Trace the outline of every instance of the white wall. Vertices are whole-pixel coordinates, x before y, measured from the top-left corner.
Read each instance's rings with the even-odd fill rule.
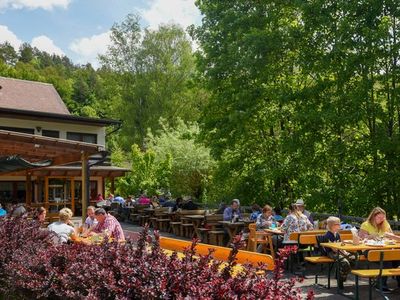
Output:
[[[35,135],[42,135],[41,131],[38,131],[37,128],[41,128],[43,130],[56,130],[60,132],[60,139],[66,139],[67,132],[76,132],[93,134],[97,134],[97,144],[105,146],[105,127],[92,126],[77,124],[66,123],[48,122],[36,120],[28,120],[5,118],[0,118],[0,126],[14,127],[25,128],[30,128],[35,130]]]

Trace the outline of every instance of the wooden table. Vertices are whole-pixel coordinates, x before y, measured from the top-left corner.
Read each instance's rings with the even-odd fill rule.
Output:
[[[340,250],[349,252],[357,254],[358,252],[372,250],[383,250],[396,249],[400,249],[400,242],[396,242],[392,244],[378,245],[368,245],[364,243],[363,242],[357,245],[355,245],[351,242],[329,242],[327,243],[321,243],[320,245],[324,247],[336,250]],[[339,251],[336,251],[337,255],[336,263],[338,272],[339,274],[340,272],[340,263],[337,263],[338,261],[339,255]],[[339,289],[340,276],[337,276],[337,283],[338,281],[337,288],[338,294],[341,294],[340,287]],[[356,255],[356,259],[358,259],[358,255]]]
[[[194,229],[192,238],[193,238],[195,233],[197,237],[201,237],[201,235],[198,230],[198,229],[203,221],[204,221],[204,215],[188,215],[187,218],[190,219],[193,225],[193,229]]]
[[[243,228],[245,225],[245,223],[243,222],[237,222],[233,223],[230,221],[219,221],[218,223],[222,224],[227,230],[229,236],[229,240],[226,246],[229,247],[230,244],[233,239],[237,234],[239,230]]]
[[[337,243],[331,242],[327,243],[321,243],[321,246],[337,250],[341,250],[354,253],[359,251],[374,250],[379,250],[396,249],[400,249],[400,242],[397,242],[393,244],[385,244],[384,246],[376,245],[368,245],[364,243],[360,243],[359,245],[353,245],[352,243],[342,242]]]

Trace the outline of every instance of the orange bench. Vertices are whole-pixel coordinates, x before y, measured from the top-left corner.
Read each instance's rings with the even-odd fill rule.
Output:
[[[239,250],[236,256],[237,262],[241,264],[249,263],[254,266],[258,266],[259,263],[263,263],[267,265],[267,270],[274,270],[274,262],[272,256],[265,254],[251,252],[249,251]],[[223,247],[206,244],[198,243],[195,248],[196,255],[206,255],[209,253],[209,249],[214,249],[213,255],[212,253],[213,258],[223,261],[227,261],[229,256],[232,249],[230,248]],[[184,249],[190,247],[192,243],[190,241],[186,241],[170,238],[164,237],[160,237],[160,244],[161,248],[170,250],[180,252],[184,251]]]

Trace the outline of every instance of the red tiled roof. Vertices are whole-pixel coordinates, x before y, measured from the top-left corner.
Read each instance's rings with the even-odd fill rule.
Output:
[[[71,115],[63,101],[55,89],[53,85],[46,83],[23,80],[10,78],[0,77],[0,107],[7,108],[31,111],[54,113],[58,114]]]

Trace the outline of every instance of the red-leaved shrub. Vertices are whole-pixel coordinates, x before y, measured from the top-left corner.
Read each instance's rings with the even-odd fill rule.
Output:
[[[194,248],[197,241],[193,241],[192,247],[185,250],[183,259],[179,258],[176,253],[170,256],[166,255],[159,246],[159,237],[156,231],[153,243],[148,245],[148,227],[144,228],[137,243],[128,240],[125,244],[113,243],[104,243],[100,245],[62,244],[53,244],[53,235],[40,227],[35,221],[30,221],[22,217],[18,218],[5,217],[0,220],[0,291],[3,296],[9,296],[20,299],[48,298],[55,299],[286,299],[302,299],[301,292],[295,285],[300,279],[283,279],[283,263],[293,249],[282,249],[274,271],[256,276],[256,270],[262,270],[266,266],[260,265],[257,269],[246,264],[238,275],[232,276],[232,268],[236,265],[235,256],[242,243],[238,236],[233,243],[233,249],[227,265],[221,268],[221,262],[212,259],[212,251],[206,256],[195,256]],[[313,299],[313,292],[309,291],[305,299]]]

